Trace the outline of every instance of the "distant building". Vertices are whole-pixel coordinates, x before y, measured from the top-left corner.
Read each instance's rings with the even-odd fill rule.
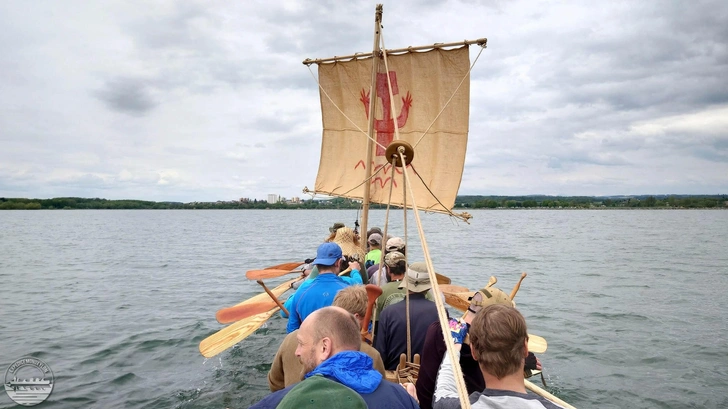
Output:
[[[267,202],[271,204],[277,203],[279,200],[279,196],[276,194],[268,194],[268,197]]]

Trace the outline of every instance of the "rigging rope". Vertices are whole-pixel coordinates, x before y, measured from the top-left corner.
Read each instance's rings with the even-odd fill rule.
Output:
[[[342,111],[338,105],[336,105],[324,88],[322,86],[318,78],[314,74],[309,64],[308,68],[312,76],[316,82],[319,88],[324,94],[331,103],[341,114],[345,118],[360,132],[364,134],[367,138],[372,141],[383,149],[386,149],[386,146],[384,146],[376,140],[376,138],[371,137],[367,132],[363,130],[350,118]],[[374,102],[370,101],[370,103],[376,103]],[[371,88],[370,90],[370,96],[371,94]]]
[[[414,193],[412,186],[409,182],[409,175],[406,166],[402,166],[405,182],[408,186],[412,199],[413,212],[415,217],[416,222],[431,285],[437,307],[439,321],[441,326],[447,351],[453,366],[454,377],[458,391],[461,408],[466,409],[471,409],[468,395],[461,368],[459,364],[459,358],[455,353],[453,340],[449,333],[449,324],[442,298],[440,296],[439,284],[437,280],[422,225],[416,205]],[[404,147],[399,147],[398,153],[403,164],[405,163],[404,152]]]
[[[378,268],[377,272],[378,284],[381,288],[383,285],[383,278],[382,273],[383,269],[385,252],[386,248],[386,243],[388,235],[388,229],[389,213],[391,204],[391,200],[393,188],[393,184],[390,184],[390,188],[385,215],[382,243],[383,241],[384,243],[383,247],[380,252],[380,259]],[[372,319],[372,334],[371,338],[372,342],[372,345],[374,345],[374,340],[376,325],[378,318],[378,314],[376,317]],[[406,262],[406,253],[405,251],[405,264]]]
[[[471,409],[469,399],[461,368],[455,353],[453,340],[449,333],[449,324],[444,304],[440,295],[439,286],[430,255],[416,203],[414,191],[410,182],[404,154],[404,147],[399,147],[397,153],[401,161],[403,176],[403,187],[409,189],[412,199],[412,208],[416,221],[430,281],[437,308],[438,315],[448,353],[453,364],[454,376],[462,409]],[[390,76],[386,75],[393,118],[397,118]],[[389,73],[387,54],[383,34],[380,38],[386,72]],[[404,209],[405,237],[406,233],[407,210],[406,201],[406,190],[402,198],[405,203]],[[408,337],[408,362],[410,357],[409,311],[407,311]],[[400,139],[397,121],[393,120],[396,139]],[[409,309],[409,293],[408,286],[405,286],[407,297],[407,310]]]

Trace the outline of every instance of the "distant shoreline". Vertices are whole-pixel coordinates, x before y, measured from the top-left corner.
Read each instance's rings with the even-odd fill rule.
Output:
[[[659,209],[663,210],[684,209],[728,209],[728,195],[651,195],[590,197],[586,196],[535,196],[457,196],[454,208],[459,210],[476,209],[634,209]],[[254,199],[242,199],[230,201],[202,202],[159,202],[136,200],[111,200],[96,198],[61,197],[49,199],[0,198],[0,210],[72,210],[83,209],[106,210],[130,210],[137,209],[156,210],[243,209],[359,209],[362,202],[343,198],[334,198],[326,200],[311,200],[291,202],[283,201],[271,203]],[[385,205],[371,204],[370,209],[385,209]]]

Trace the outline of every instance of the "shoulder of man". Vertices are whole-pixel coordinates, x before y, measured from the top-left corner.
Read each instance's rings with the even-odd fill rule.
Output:
[[[362,341],[360,350],[364,353],[371,357],[373,362],[373,368],[379,372],[384,376],[385,374],[385,369],[383,361],[379,352],[374,347]]]
[[[377,400],[387,399],[387,405],[381,405],[381,402],[372,402],[380,405],[375,407],[382,407],[386,406],[388,408],[419,409],[419,406],[414,398],[399,384],[387,381],[384,378],[375,391],[370,394],[366,394],[362,395],[369,404],[371,399],[367,400],[367,395],[378,398]],[[374,407],[371,404],[370,407]]]
[[[299,383],[296,383],[278,391],[272,393],[268,395],[258,402],[252,405],[249,409],[275,409],[288,392]]]
[[[493,398],[497,398],[501,404],[505,407],[537,409],[537,408],[554,409],[562,409],[564,408],[536,394],[525,394],[513,391],[505,390],[495,390],[486,388],[482,393],[479,393],[478,400],[486,403]],[[473,398],[475,393],[471,395],[471,403]]]

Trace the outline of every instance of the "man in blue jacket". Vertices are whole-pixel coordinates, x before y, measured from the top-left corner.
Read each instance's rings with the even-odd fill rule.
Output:
[[[359,351],[361,343],[360,331],[355,317],[340,307],[325,307],[314,312],[307,317],[297,333],[298,346],[295,352],[304,367],[306,378],[316,375],[320,375],[344,385],[359,393],[370,408],[387,409],[419,409],[418,404],[401,385],[384,380],[380,373],[373,368],[372,359],[367,355]],[[298,384],[295,384],[269,395],[251,407],[251,409],[274,409],[292,388]]]
[[[317,250],[317,256],[313,263],[317,268],[319,273],[310,283],[301,286],[286,302],[286,307],[289,311],[289,320],[287,326],[288,333],[298,329],[307,316],[318,309],[331,305],[336,294],[339,290],[350,285],[338,276],[342,259],[342,250],[338,244],[331,242],[320,244]]]

